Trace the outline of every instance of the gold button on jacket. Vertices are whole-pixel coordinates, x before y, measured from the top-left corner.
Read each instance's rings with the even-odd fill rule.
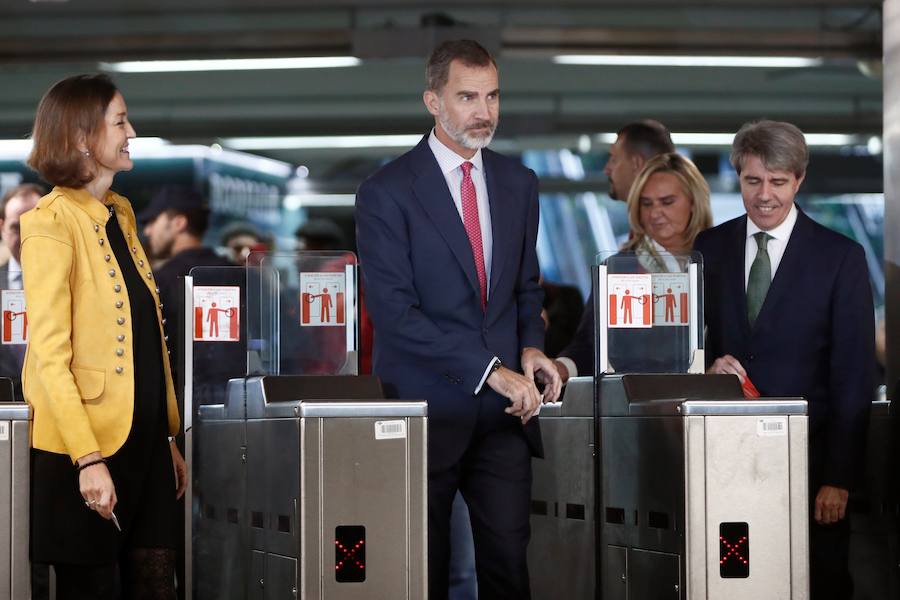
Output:
[[[114,454],[124,443],[131,429],[135,391],[133,376],[120,376],[116,372],[134,373],[133,354],[120,358],[114,351],[123,328],[116,322],[123,310],[130,315],[130,304],[126,294],[117,294],[111,284],[111,268],[115,269],[114,281],[121,281],[121,270],[114,255],[107,263],[108,250],[100,244],[109,215],[108,207],[83,190],[56,187],[21,219],[22,250],[21,257],[30,335],[23,371],[23,393],[33,408],[32,444],[35,448],[69,455],[73,460],[99,450],[104,457]],[[176,435],[180,425],[171,371],[160,324],[161,355],[166,385],[169,434]],[[136,218],[127,199],[110,191],[104,202],[114,206],[123,234],[137,240]],[[159,300],[153,280],[143,279],[157,304]],[[130,257],[135,263],[146,258],[142,247]],[[124,308],[116,309],[117,301],[124,301]],[[157,320],[161,323],[161,313],[157,308]]]

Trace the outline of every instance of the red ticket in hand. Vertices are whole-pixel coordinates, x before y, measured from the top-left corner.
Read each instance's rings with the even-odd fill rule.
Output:
[[[745,378],[741,385],[744,397],[748,399],[753,398],[759,398],[761,395],[749,378]]]

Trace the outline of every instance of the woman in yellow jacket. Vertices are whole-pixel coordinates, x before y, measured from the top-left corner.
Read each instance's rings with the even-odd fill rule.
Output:
[[[124,100],[108,76],[72,76],[54,85],[41,100],[35,119],[30,165],[55,188],[21,219],[23,276],[30,335],[23,373],[23,393],[33,409],[32,440],[32,561],[55,565],[59,600],[117,598],[116,573],[120,571],[124,598],[174,598],[173,578],[177,535],[177,502],[186,487],[185,464],[171,437],[179,431],[179,418],[166,347],[158,293],[148,261],[138,239],[135,217],[128,200],[109,190],[115,173],[133,168],[127,145],[136,133],[129,122]]]

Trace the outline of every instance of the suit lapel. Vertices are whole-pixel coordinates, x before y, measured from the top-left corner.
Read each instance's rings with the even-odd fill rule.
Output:
[[[757,318],[757,323],[764,321],[776,308],[780,300],[791,286],[795,274],[803,268],[803,247],[807,245],[807,238],[810,231],[810,219],[798,209],[797,219],[788,241],[787,245],[772,282],[768,290],[759,314]]]
[[[483,150],[482,154],[490,208],[492,236],[492,251],[491,274],[489,284],[489,303],[503,272],[503,266],[508,254],[508,245],[510,234],[510,228],[503,223],[502,216],[513,214],[511,203],[512,195],[500,183],[500,176],[495,157],[491,151]]]
[[[451,250],[477,296],[481,293],[469,239],[450,192],[445,178],[428,144],[427,135],[413,151],[415,178],[413,185],[413,193]]]
[[[732,235],[736,242],[728,244],[728,257],[725,263],[728,270],[727,276],[729,296],[737,300],[731,304],[736,314],[734,322],[740,323],[743,338],[749,337],[750,327],[748,316],[745,279],[745,262],[747,227],[747,215],[735,222],[735,230]]]

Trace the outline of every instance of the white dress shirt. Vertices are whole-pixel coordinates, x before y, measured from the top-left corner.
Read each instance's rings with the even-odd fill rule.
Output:
[[[486,278],[489,290],[491,275],[492,251],[492,234],[490,208],[488,193],[486,183],[481,150],[477,150],[474,156],[469,159],[465,159],[443,144],[436,136],[433,129],[428,140],[429,145],[445,178],[451,195],[462,222],[463,216],[461,193],[461,185],[463,176],[461,165],[465,162],[470,162],[473,166],[470,173],[476,191],[485,267]]]
[[[23,284],[21,266],[19,262],[14,257],[10,256],[7,266],[7,289],[14,290],[19,290],[23,289]]]
[[[793,205],[782,223],[773,229],[765,232],[772,238],[767,241],[767,251],[770,259],[771,269],[771,275],[773,280],[779,266],[797,219],[797,207]],[[750,270],[758,251],[758,245],[753,235],[762,231],[748,216],[747,221],[747,235],[745,249],[745,291],[749,278]]]
[[[462,205],[461,188],[463,176],[461,165],[465,162],[470,162],[473,166],[470,173],[476,192],[484,258],[487,287],[490,288],[492,253],[492,236],[490,208],[481,150],[480,149],[469,159],[465,159],[440,141],[433,128],[427,143],[436,159],[447,184],[452,198],[461,220],[464,222]],[[497,357],[493,357],[489,362],[479,383],[473,393],[478,394],[483,386]]]

